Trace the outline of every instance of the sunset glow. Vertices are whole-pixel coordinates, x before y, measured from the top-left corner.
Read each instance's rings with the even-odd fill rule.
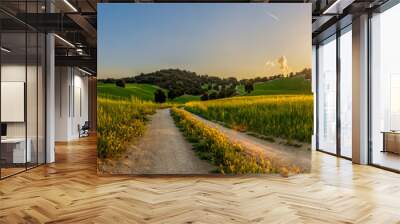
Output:
[[[98,39],[98,64],[99,78],[134,76],[140,74],[168,68],[177,68],[193,71],[199,74],[205,74],[223,77],[251,78],[258,76],[265,76],[299,71],[304,68],[309,68],[311,63],[311,4],[253,4],[99,4]]]

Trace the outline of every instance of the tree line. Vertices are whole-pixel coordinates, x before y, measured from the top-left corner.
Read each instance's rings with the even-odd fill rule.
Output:
[[[279,74],[271,76],[251,78],[252,79],[244,79],[238,80],[234,77],[223,78],[215,76],[203,75],[199,75],[194,72],[178,69],[164,69],[149,73],[142,73],[136,76],[118,79],[109,78],[107,79],[99,79],[98,82],[109,83],[114,83],[118,86],[124,88],[126,83],[134,83],[153,84],[167,90],[167,95],[161,90],[155,92],[155,102],[165,102],[167,98],[172,100],[185,94],[192,95],[201,95],[201,100],[216,99],[230,97],[237,95],[236,87],[243,84],[245,92],[249,93],[254,90],[254,84],[258,82],[264,82],[287,77],[292,77],[300,75],[304,75],[306,79],[311,79],[311,68],[306,68],[296,73],[290,73],[287,75]]]

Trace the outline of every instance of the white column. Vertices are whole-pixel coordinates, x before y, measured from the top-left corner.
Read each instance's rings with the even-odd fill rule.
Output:
[[[70,135],[71,131],[71,124],[72,108],[71,103],[72,105],[72,78],[73,80],[72,73],[72,68],[64,66],[59,66],[55,68],[56,77],[55,78],[55,87],[56,85],[55,92],[55,141],[69,141],[71,137]]]
[[[55,48],[54,34],[47,34],[46,39],[46,50],[47,48],[46,57],[46,61],[47,65],[46,69],[46,147],[47,145],[46,152],[46,163],[51,163],[55,161],[55,146],[54,142],[55,126]]]
[[[352,60],[353,65],[352,70],[353,75],[352,84],[352,92],[353,96],[352,105],[352,159],[354,163],[361,164],[368,164],[368,15],[365,14],[353,19],[352,30],[352,53],[353,51]]]

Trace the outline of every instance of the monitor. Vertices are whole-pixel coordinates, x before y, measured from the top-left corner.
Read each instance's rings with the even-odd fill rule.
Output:
[[[1,123],[1,136],[7,136],[7,124],[5,123]]]

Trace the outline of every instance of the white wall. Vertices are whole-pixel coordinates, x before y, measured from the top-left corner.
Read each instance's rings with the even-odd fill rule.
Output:
[[[69,88],[71,81],[69,73],[69,69],[66,67],[56,67],[55,70],[55,114],[54,112],[55,118],[55,141],[68,141],[69,126],[68,122],[69,112]]]
[[[26,83],[25,77],[26,75],[26,68],[28,73],[29,74],[36,73],[36,67],[30,66],[26,67],[25,64],[21,65],[15,64],[3,64],[1,67],[1,81],[8,82],[13,81],[24,82]],[[7,137],[25,137],[25,122],[7,122]],[[28,88],[27,97],[36,98],[36,89]],[[28,121],[35,120],[36,122],[36,114],[32,114],[28,113]],[[27,99],[28,103],[34,101],[31,99]],[[36,85],[36,82],[32,83],[30,79],[30,84]],[[0,108],[3,110],[7,110],[7,108]],[[34,126],[32,125],[28,125],[28,128]],[[33,92],[28,91],[33,89]],[[34,106],[36,107],[36,103]]]
[[[25,134],[29,141],[29,147],[31,150],[32,162],[44,163],[45,155],[44,157],[45,143],[44,138],[45,132],[44,128],[45,124],[44,111],[44,79],[43,81],[44,75],[41,66],[31,65],[25,66],[25,63],[21,64],[15,63],[4,63],[1,67],[2,82],[22,82],[26,84],[26,108],[24,100],[23,105],[19,112],[24,114],[26,111],[26,120],[19,122],[5,122],[7,125],[7,138],[25,138]],[[2,107],[1,110],[10,113],[15,113],[15,111],[6,111],[14,109],[9,107]],[[20,94],[24,94],[24,90],[20,90]],[[2,98],[8,96],[2,94]],[[35,160],[39,159],[39,161]]]
[[[70,67],[56,67],[56,80],[55,84],[56,88],[55,95],[55,141],[70,141],[79,138],[78,125],[83,125],[88,119],[88,78],[81,72],[78,69]]]

